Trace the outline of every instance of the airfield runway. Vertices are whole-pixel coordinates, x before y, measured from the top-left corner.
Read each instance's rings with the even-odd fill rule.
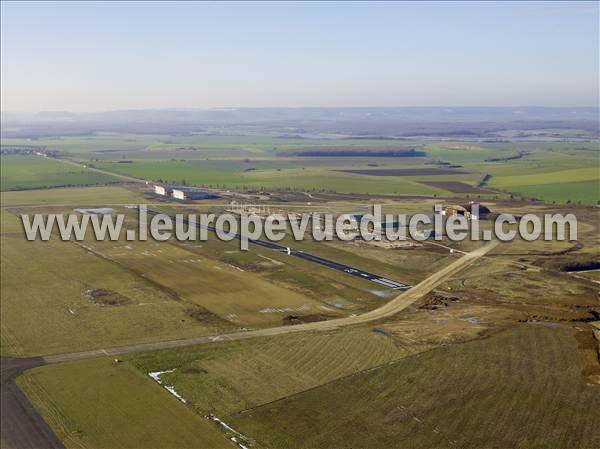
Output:
[[[276,251],[286,253],[291,256],[305,260],[363,279],[371,281],[383,286],[399,291],[407,290],[411,287],[407,284],[393,280],[343,264],[333,261],[302,251],[288,247],[269,241],[258,239],[248,239],[248,243]],[[212,232],[216,232],[215,226],[204,226],[197,222],[196,227],[206,229]],[[148,215],[154,216],[163,213],[159,211],[148,209]],[[235,239],[241,240],[242,236],[239,233],[235,235]],[[177,217],[168,215],[173,221],[177,221]],[[181,222],[187,225],[190,224],[184,218]]]

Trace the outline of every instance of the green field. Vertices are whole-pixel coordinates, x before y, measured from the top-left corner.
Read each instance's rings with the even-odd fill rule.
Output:
[[[438,349],[404,359],[376,370],[364,372],[227,418],[228,423],[266,447],[311,448],[386,447],[436,448],[449,447],[480,448],[542,448],[591,448],[600,446],[600,436],[597,431],[600,396],[596,388],[585,385],[581,376],[582,360],[571,328],[548,328],[538,324],[517,327],[485,339]]]
[[[357,372],[394,361],[426,349],[427,345],[413,343],[400,337],[391,337],[375,332],[373,326],[325,333],[309,333],[231,342],[215,345],[184,348],[130,356],[129,360],[143,372],[170,370],[175,370],[163,376],[164,380],[171,385],[196,409],[203,413],[212,413],[223,416],[280,399]]]
[[[565,203],[596,204],[600,201],[600,181],[595,180],[593,181],[587,181],[564,183],[559,183],[532,185],[516,185],[510,188],[526,198],[533,198],[549,202]]]
[[[82,363],[64,364],[32,370],[20,377],[17,382],[68,449],[95,448],[99,449],[164,448],[230,448],[234,447],[218,429],[216,425],[195,414],[187,407],[165,391],[146,376],[125,363],[115,363],[109,358]]]
[[[2,155],[0,160],[1,170],[1,191],[67,186],[103,184],[118,182],[118,179],[112,176],[91,172],[75,165],[67,164],[47,158],[38,156],[12,155],[7,156]]]
[[[21,191],[0,192],[0,202],[3,207],[16,206],[27,206],[48,204],[71,205],[79,207],[92,207],[100,205],[131,204],[138,204],[145,201],[143,196],[136,192],[121,187],[107,186],[100,187],[40,189]]]
[[[395,144],[385,140],[319,139],[282,138],[255,135],[194,135],[184,136],[97,133],[89,135],[36,140],[35,144],[60,152],[84,164],[90,164],[113,172],[150,180],[206,186],[225,186],[229,188],[322,190],[341,192],[456,197],[456,193],[444,189],[442,183],[434,187],[419,182],[438,181],[460,182],[476,187],[484,175],[489,175],[485,186],[497,192],[469,195],[484,198],[512,196],[534,197],[543,201],[564,203],[568,201],[594,205],[600,199],[597,186],[600,182],[600,150],[596,143],[566,142],[503,142],[493,143],[450,141],[408,140]],[[310,147],[367,147],[377,149],[399,146],[415,148],[425,153],[426,157],[392,158],[337,157],[291,157],[285,153],[294,149]],[[3,189],[22,187],[27,188],[43,185],[59,185],[107,182],[102,176],[77,172],[76,168],[61,175],[51,172],[28,181],[26,177],[10,177],[11,168],[3,178]],[[335,172],[340,169],[391,168],[433,168],[437,162],[453,163],[468,174],[382,177]],[[32,144],[27,139],[3,139],[2,144]],[[524,156],[518,159],[500,160],[518,153],[524,151]]]
[[[106,448],[157,447],[221,447],[215,425],[204,418],[209,413],[223,418],[239,410],[286,397],[362,370],[373,368],[427,349],[427,345],[417,345],[397,337],[391,338],[364,327],[331,333],[303,334],[240,341],[138,354],[127,356],[119,364],[108,358],[37,368],[27,372],[18,379],[19,385],[68,448],[81,447]],[[148,376],[148,372],[175,368],[175,372],[160,375],[165,385],[172,385],[186,400],[185,406],[166,392]]]
[[[444,194],[443,190],[437,189],[419,184],[416,177],[396,177],[390,178],[356,175],[317,168],[268,168],[247,172],[236,163],[224,161],[136,161],[132,163],[105,162],[95,164],[99,168],[121,174],[137,177],[141,179],[157,181],[161,180],[168,183],[186,183],[192,185],[211,187],[225,186],[229,188],[236,187],[275,189],[321,190],[341,192],[362,192],[386,194],[437,195]],[[252,164],[258,167],[278,165],[276,161],[269,164]]]
[[[600,397],[596,389],[585,384],[582,374],[584,361],[571,327],[549,324],[524,324],[471,341],[430,349],[401,337],[406,325],[399,321],[398,333],[383,334],[368,326],[325,333],[289,335],[129,355],[120,363],[104,359],[37,368],[18,378],[19,384],[68,447],[156,447],[188,447],[195,438],[197,447],[219,447],[219,431],[204,417],[212,413],[237,430],[252,447],[297,448],[397,447],[534,448],[595,448],[600,442],[595,430]],[[174,370],[160,377],[187,401],[184,406],[147,376],[149,371]]]
[[[319,302],[302,294],[268,281],[252,272],[248,272],[237,267],[202,255],[194,250],[194,245],[177,245],[164,242],[128,242],[123,240],[118,242],[88,242],[89,248],[96,253],[115,262],[129,271],[138,274],[162,289],[176,295],[177,299],[189,307],[198,306],[232,326],[242,327],[281,324],[281,314],[265,313],[270,309],[318,311]],[[215,245],[220,245],[222,252],[233,252],[234,245],[225,248],[220,241],[216,241]]]
[[[547,201],[568,202],[581,202],[587,204],[594,204],[600,200],[600,166],[592,167],[560,170],[540,173],[518,174],[493,176],[489,185],[493,187],[502,188],[519,193],[529,198],[535,198]]]

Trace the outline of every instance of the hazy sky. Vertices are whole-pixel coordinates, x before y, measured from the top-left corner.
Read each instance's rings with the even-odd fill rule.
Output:
[[[1,40],[2,110],[9,111],[71,110],[80,111],[138,108],[243,106],[517,106],[598,106],[599,3],[447,3],[344,3],[340,2],[322,3],[147,3],[1,2]]]

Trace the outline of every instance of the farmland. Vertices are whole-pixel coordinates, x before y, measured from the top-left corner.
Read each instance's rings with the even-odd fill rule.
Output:
[[[130,436],[123,435],[126,420],[144,416],[151,423],[166,411],[179,422],[176,436],[167,431],[165,437],[185,440],[188,435],[204,439],[214,437],[204,416],[216,415],[242,434],[245,444],[255,447],[345,447],[357,444],[363,447],[396,447],[410,443],[412,447],[502,447],[511,446],[532,447],[551,438],[554,447],[594,447],[597,443],[594,428],[600,396],[582,381],[584,354],[577,350],[579,335],[569,326],[546,324],[524,324],[486,334],[486,338],[476,338],[483,327],[457,318],[453,327],[447,327],[448,318],[429,323],[422,311],[377,328],[366,327],[316,334],[292,335],[129,355],[120,363],[102,359],[34,369],[19,379],[19,383],[69,448],[85,443],[103,447],[121,447],[120,440],[129,441]],[[438,347],[440,342],[418,343],[431,332],[439,332],[440,324],[457,336],[462,328],[476,328],[450,346]],[[162,390],[147,375],[148,371],[169,370],[160,378],[186,400],[185,406]],[[73,401],[74,396],[95,402],[111,432],[104,432],[91,418],[86,401]],[[497,322],[502,312],[473,308],[464,311],[464,316],[475,313],[490,323]],[[152,430],[141,427],[150,438],[162,441]],[[194,418],[196,433],[184,427]],[[61,381],[74,377],[67,392]],[[92,377],[97,378],[98,388],[88,388]],[[138,437],[139,425],[130,437]],[[574,413],[579,417],[576,423],[571,420]],[[549,407],[556,411],[550,415],[546,412]],[[369,427],[376,432],[360,431]]]
[[[230,417],[229,422],[243,433],[257,439],[259,444],[270,447],[442,447],[540,447],[550,442],[554,448],[597,447],[600,443],[596,428],[600,398],[596,390],[585,386],[580,380],[582,363],[572,329],[548,328],[541,325],[529,325],[515,328],[492,336],[486,339],[434,350],[316,388]]]
[[[178,183],[182,181],[199,186],[224,186],[228,188],[321,190],[354,193],[450,196],[476,194],[484,198],[514,194],[550,202],[595,204],[600,198],[594,185],[580,183],[597,183],[600,178],[597,167],[600,150],[595,143],[533,142],[509,143],[488,143],[451,141],[403,140],[401,147],[418,149],[416,157],[380,157],[393,146],[384,140],[313,139],[289,138],[284,139],[270,136],[202,136],[136,135],[112,133],[99,133],[85,136],[71,136],[58,139],[40,139],[35,143],[62,153],[66,157],[110,171],[143,179]],[[316,148],[325,154],[343,153],[343,156],[302,156],[307,148]],[[379,156],[366,157],[351,156],[362,148],[368,148]],[[72,184],[106,182],[104,178],[88,180],[73,177]],[[3,139],[3,145],[28,143],[18,139]],[[517,159],[505,159],[520,150],[524,156]],[[447,184],[447,190],[442,182],[463,183],[470,187],[457,188],[457,184]],[[480,181],[486,175],[484,190],[478,190]],[[16,187],[8,177],[5,189]],[[458,165],[453,169],[448,169],[447,164]]]
[[[38,188],[101,184],[107,184],[117,182],[114,177],[90,172],[78,167],[64,164],[51,159],[38,156],[17,155],[1,156],[1,190],[20,190]]]
[[[594,421],[595,390],[585,386],[583,373],[597,370],[593,364],[586,368],[571,327],[562,320],[585,320],[587,307],[594,307],[594,292],[583,282],[568,282],[551,274],[520,269],[512,263],[511,252],[530,251],[519,241],[500,249],[497,256],[474,266],[442,288],[461,300],[441,308],[436,295],[424,301],[424,305],[380,323],[318,333],[293,334],[126,355],[119,364],[108,358],[39,368],[22,375],[17,381],[67,446],[120,447],[139,434],[122,435],[129,416],[142,416],[149,421],[175,419],[177,435],[156,436],[153,429],[140,426],[150,442],[169,438],[186,448],[188,438],[210,441],[223,432],[204,417],[214,414],[243,434],[244,442],[253,447],[344,447],[351,445],[392,447],[409,442],[416,447],[446,446],[487,447],[486,441],[493,441],[492,448],[515,444],[531,448],[550,434],[556,447],[596,445],[589,427]],[[242,319],[254,319],[242,312],[247,304],[239,303],[218,284],[197,284],[220,295],[223,304],[204,302],[203,293],[194,298],[193,278],[206,279],[206,260],[218,265],[219,248],[233,251],[234,245],[209,241],[198,247],[155,246],[126,249],[122,243],[86,243],[95,254],[100,254],[135,273],[145,273],[145,278],[187,301],[196,301],[227,318],[226,304],[234,305]],[[182,276],[186,283],[165,284],[155,270],[188,265],[196,272],[164,273],[165,277]],[[187,401],[184,406],[146,375],[152,371],[169,371],[160,377]],[[352,248],[324,245],[321,253],[344,260],[352,260]],[[581,399],[592,406],[587,413],[578,412],[579,425],[565,430]],[[262,258],[250,254],[232,261],[247,269]],[[580,239],[585,249],[594,239],[593,228],[584,226]],[[517,324],[519,320],[543,317],[546,324]],[[247,273],[251,276],[271,278],[270,269]],[[314,276],[306,281],[322,289],[327,283]],[[382,251],[367,249],[359,252],[367,260]],[[84,401],[73,401],[74,396],[99,404],[93,413]],[[157,251],[162,249],[163,266],[151,263]],[[90,379],[101,375],[97,390],[89,388]],[[66,391],[62,380],[77,376]],[[546,417],[544,406],[561,411]],[[289,275],[281,272],[283,285],[290,285]],[[98,409],[102,415],[101,425],[89,416],[98,416]],[[534,295],[544,288],[547,299]],[[184,261],[202,259],[199,266]],[[377,432],[355,432],[370,427]],[[529,258],[539,259],[534,248]],[[536,425],[521,426],[523,419]],[[390,261],[401,255],[385,255]],[[108,400],[95,399],[105,393]],[[561,406],[549,405],[558,399]],[[168,410],[168,419],[159,410]],[[246,282],[243,275],[235,283]],[[404,207],[417,207],[409,202]]]
[[[274,401],[360,371],[382,365],[429,348],[424,344],[414,344],[401,336],[394,338],[375,332],[370,328],[362,327],[358,329],[301,335],[287,335],[276,338],[267,338],[221,344],[209,347],[196,347],[143,354],[129,360],[143,372],[174,369],[173,373],[165,374],[165,381],[172,385],[186,398],[193,408],[205,413],[211,413],[221,416]]]
[[[91,350],[95,359],[44,366],[24,372],[16,381],[66,447],[222,447],[233,436],[250,449],[290,447],[539,447],[551,440],[554,447],[593,447],[599,443],[590,431],[599,398],[592,387],[600,373],[588,323],[597,311],[596,272],[566,273],[560,268],[574,262],[597,260],[597,209],[585,206],[598,200],[597,152],[578,143],[498,143],[416,140],[401,145],[419,150],[413,156],[386,156],[390,142],[364,139],[280,139],[269,136],[140,135],[101,133],[36,141],[58,153],[60,160],[35,156],[3,156],[3,160],[23,161],[2,171],[2,303],[1,352],[4,357],[55,355],[54,362]],[[136,228],[136,212],[124,206],[142,203],[168,213],[220,213],[236,204],[258,204],[275,212],[367,213],[373,203],[381,203],[385,213],[431,213],[434,203],[463,203],[478,198],[495,213],[577,212],[579,227],[578,242],[516,240],[499,246],[396,315],[370,323],[309,332],[294,331],[296,324],[352,317],[381,307],[398,293],[363,279],[258,245],[241,252],[239,242],[207,241],[98,241],[88,234],[83,241],[25,242],[19,213],[70,213],[76,208],[108,207],[125,214],[125,227]],[[481,242],[441,240],[388,248],[364,241],[295,241],[288,231],[280,245],[413,285],[434,276],[462,255],[481,247]],[[221,196],[217,200],[174,203],[153,194],[153,183],[133,182],[109,173],[150,181],[203,186]],[[179,401],[147,375],[156,371],[186,402]],[[32,183],[4,189],[12,176]],[[207,418],[217,415],[241,435]],[[137,352],[142,343],[156,343],[153,351]],[[159,345],[183,342],[186,346],[169,349]],[[366,148],[377,156],[355,156]],[[482,229],[490,229],[493,222],[482,220]],[[578,410],[580,400],[592,407]]]
[[[31,206],[47,204],[56,205],[69,205],[81,207],[92,207],[96,205],[135,204],[143,201],[143,196],[137,192],[118,186],[107,186],[105,187],[67,188],[39,189],[21,191],[1,192],[0,195],[2,206],[6,207],[17,206]]]
[[[179,1],[1,1],[0,187],[0,449],[600,449],[600,74],[598,68],[600,2],[281,1],[227,2]]]

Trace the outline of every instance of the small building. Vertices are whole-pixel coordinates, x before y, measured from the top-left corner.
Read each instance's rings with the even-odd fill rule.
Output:
[[[179,200],[197,200],[218,198],[218,196],[210,192],[207,192],[199,189],[187,187],[174,187],[172,190],[172,197]]]
[[[448,205],[443,209],[441,213],[446,216],[457,215],[464,216],[469,220],[478,220],[484,217],[490,213],[490,209],[483,205],[479,203],[469,202],[468,204],[458,205]]]
[[[160,195],[165,196],[170,195],[173,190],[170,186],[166,186],[157,184],[155,185],[154,186],[154,193]]]
[[[472,220],[478,220],[484,218],[492,211],[487,207],[480,203],[476,203],[472,201],[462,206],[470,213]]]

